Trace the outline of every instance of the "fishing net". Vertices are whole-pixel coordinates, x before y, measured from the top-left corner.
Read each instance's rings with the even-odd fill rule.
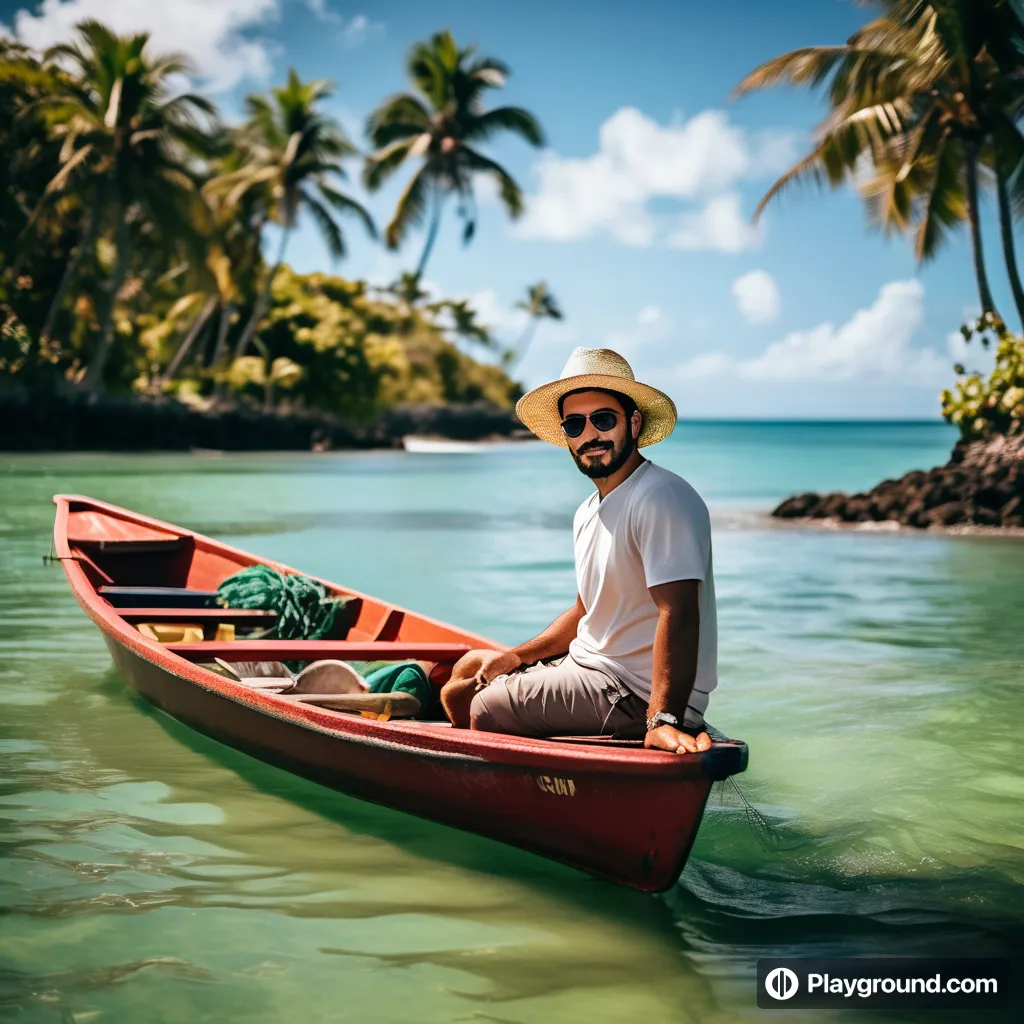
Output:
[[[297,574],[284,575],[269,567],[258,565],[240,571],[222,582],[218,588],[214,605],[227,608],[268,610],[277,613],[277,623],[268,634],[282,640],[306,639],[311,640],[324,639],[333,629],[339,608],[343,608],[349,598],[331,596],[325,586],[316,580]]]

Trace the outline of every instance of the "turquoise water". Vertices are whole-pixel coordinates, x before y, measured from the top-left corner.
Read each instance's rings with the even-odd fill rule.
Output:
[[[563,453],[542,445],[495,449],[470,456],[407,453],[0,457],[0,1020],[31,1022],[103,1021],[737,1021],[757,1019],[753,979],[758,955],[1012,955],[1024,942],[1024,771],[1020,764],[1024,543],[1004,538],[811,530],[772,523],[765,510],[794,490],[862,489],[887,476],[943,462],[955,437],[942,425],[683,424],[650,457],[689,478],[712,507],[721,641],[720,684],[709,719],[751,745],[751,767],[740,784],[773,828],[762,838],[727,791],[714,795],[692,858],[678,885],[662,898],[638,895],[495,843],[340,796],[225,749],[152,711],[115,674],[97,632],[78,610],[57,567],[43,568],[55,491],[84,493],[146,512],[511,643],[541,629],[574,597],[570,528],[573,509],[590,487]],[[772,1019],[833,1019],[807,1010]]]

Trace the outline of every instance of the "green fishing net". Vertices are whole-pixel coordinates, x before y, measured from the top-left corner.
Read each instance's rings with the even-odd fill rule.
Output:
[[[269,567],[258,565],[240,571],[222,582],[218,588],[214,604],[221,607],[239,609],[258,609],[277,612],[276,628],[272,631],[276,639],[287,640],[304,639],[311,640],[324,639],[333,628],[338,610],[347,603],[348,598],[331,596],[325,586],[316,580],[297,574],[284,575]]]

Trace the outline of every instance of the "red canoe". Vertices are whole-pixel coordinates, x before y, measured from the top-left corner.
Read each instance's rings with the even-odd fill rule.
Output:
[[[442,686],[454,662],[469,648],[501,649],[492,641],[322,580],[332,593],[352,598],[343,639],[314,641],[212,640],[217,624],[264,625],[274,618],[261,612],[174,607],[175,601],[200,599],[184,591],[211,591],[236,571],[255,564],[295,572],[190,531],[85,497],[58,495],[53,544],[78,602],[102,632],[118,671],[140,694],[173,717],[218,740],[275,765],[347,793],[504,841],[643,891],[661,891],[677,880],[692,846],[712,783],[744,770],[748,754],[744,743],[722,739],[704,753],[680,755],[644,750],[641,745],[590,738],[532,739],[453,729],[443,721],[381,720],[299,702],[283,694],[258,690],[211,670],[215,657],[231,662],[283,659],[428,660],[438,664],[431,681]],[[160,643],[140,633],[137,623],[167,621],[196,623],[208,638],[194,643]],[[146,588],[144,608],[136,598],[130,588]]]

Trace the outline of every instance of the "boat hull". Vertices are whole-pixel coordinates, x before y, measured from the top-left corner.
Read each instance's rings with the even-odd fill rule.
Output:
[[[710,778],[659,782],[643,777],[625,778],[608,769],[586,770],[577,765],[549,770],[565,772],[558,776],[526,765],[495,763],[476,755],[406,747],[396,743],[336,736],[271,716],[180,678],[105,636],[107,646],[120,675],[145,699],[174,718],[212,738],[270,764],[353,796],[506,842],[643,891],[662,891],[678,878],[697,833],[712,782]]]

